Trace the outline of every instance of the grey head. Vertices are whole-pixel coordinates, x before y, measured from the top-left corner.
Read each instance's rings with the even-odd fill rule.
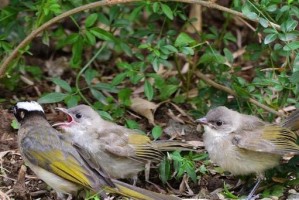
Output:
[[[211,129],[224,134],[228,134],[237,130],[241,124],[240,119],[241,121],[241,116],[238,112],[231,110],[224,106],[219,106],[209,111],[206,116],[197,120],[195,120],[204,126],[204,127],[208,127]]]
[[[93,126],[101,125],[101,123],[105,121],[100,116],[93,108],[87,105],[82,104],[68,109],[62,108],[56,108],[60,111],[61,111],[67,115],[67,121],[54,124],[53,126],[66,127],[77,126],[82,128],[84,127],[86,128],[92,125]]]

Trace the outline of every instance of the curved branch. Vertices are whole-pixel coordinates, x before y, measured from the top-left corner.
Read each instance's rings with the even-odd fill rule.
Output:
[[[67,17],[72,15],[83,11],[86,10],[103,6],[108,5],[123,4],[121,3],[139,2],[143,0],[103,0],[101,1],[100,1],[81,6],[65,12],[60,15],[55,17],[42,25],[38,28],[34,30],[16,47],[15,48],[9,56],[5,58],[0,67],[0,78],[4,77],[5,72],[12,61],[12,60],[16,58],[19,54],[20,49],[24,48],[28,43],[40,33],[52,25]],[[219,5],[208,1],[196,0],[162,0],[169,2],[169,1],[187,3],[194,4],[198,4],[206,7],[220,10],[252,21],[258,22],[258,20],[253,20],[246,17],[246,16],[239,12]],[[280,26],[276,24],[269,22],[270,25],[280,30]]]
[[[206,76],[202,73],[198,71],[196,72],[196,76],[203,80],[204,81],[209,85],[216,88],[236,97],[238,96],[236,92],[229,88],[219,84],[215,82]],[[250,102],[263,109],[276,115],[281,117],[286,116],[282,113],[278,112],[275,110],[263,104],[252,98],[248,98],[249,102]]]
[[[141,1],[139,0],[102,0],[104,1],[100,1],[81,6],[65,12],[57,16],[46,22],[42,25],[36,29],[31,32],[13,51],[9,56],[5,59],[0,67],[0,78],[2,78],[5,73],[5,72],[9,65],[12,61],[15,58],[19,55],[19,51],[23,48],[29,43],[40,33],[52,25],[67,17],[80,12],[90,9],[107,5],[113,5],[121,3],[136,2]]]

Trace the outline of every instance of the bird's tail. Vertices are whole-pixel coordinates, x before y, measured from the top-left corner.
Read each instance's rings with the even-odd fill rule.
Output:
[[[158,141],[153,141],[152,144],[154,147],[161,151],[177,151],[175,150],[182,151],[198,151],[198,147],[195,146],[186,142],[177,141],[171,140],[156,140]]]
[[[131,185],[128,184],[117,180],[113,180],[113,182],[116,186],[116,188],[109,188],[111,187],[104,189],[108,192],[115,193],[134,199],[139,200],[180,200],[180,198],[173,196],[156,193],[148,190]]]
[[[282,126],[289,129],[293,131],[299,130],[299,109],[297,109],[297,110],[293,112],[290,116],[288,116],[282,124]]]

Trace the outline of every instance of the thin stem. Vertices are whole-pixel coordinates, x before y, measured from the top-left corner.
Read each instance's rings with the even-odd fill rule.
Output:
[[[80,88],[79,87],[79,82],[80,78],[84,72],[98,56],[103,50],[106,46],[106,43],[103,43],[101,47],[96,53],[86,64],[79,72],[76,77],[76,81],[75,84],[77,93],[81,96],[81,97],[88,105],[92,106],[92,105],[87,99],[81,92]]]
[[[210,85],[215,88],[223,91],[231,95],[236,97],[238,96],[236,92],[229,88],[225,86],[221,85],[220,84],[215,82],[200,72],[198,70],[196,73],[196,76],[200,78],[204,81],[209,85]],[[263,104],[252,98],[248,98],[248,101],[265,110],[274,114],[278,116],[286,116],[282,113],[280,113],[269,107]]]

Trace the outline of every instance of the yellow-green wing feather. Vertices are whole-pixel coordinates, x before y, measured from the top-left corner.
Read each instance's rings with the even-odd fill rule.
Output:
[[[128,143],[128,144],[133,146],[135,150],[135,156],[132,156],[132,158],[138,160],[147,161],[149,160],[153,162],[159,162],[161,161],[163,157],[163,153],[153,146],[149,137],[148,136],[137,133],[136,133],[129,134]]]
[[[54,129],[49,128],[49,129],[35,127],[35,130],[30,130],[28,135],[23,138],[21,142],[21,147],[23,150],[25,157],[31,162],[36,165],[60,176],[61,177],[79,185],[89,188],[98,190],[103,185],[114,186],[109,179],[107,179],[99,174],[94,172],[86,163],[84,160],[72,145],[66,139],[65,141],[65,136],[62,135]]]
[[[239,134],[235,135],[232,142],[237,146],[241,148],[253,151],[264,152],[283,155],[283,154],[292,152],[299,154],[299,147],[296,143],[297,137],[295,133],[288,129],[279,126],[271,125],[267,125],[256,129],[256,133],[252,134],[251,132],[246,132]]]

